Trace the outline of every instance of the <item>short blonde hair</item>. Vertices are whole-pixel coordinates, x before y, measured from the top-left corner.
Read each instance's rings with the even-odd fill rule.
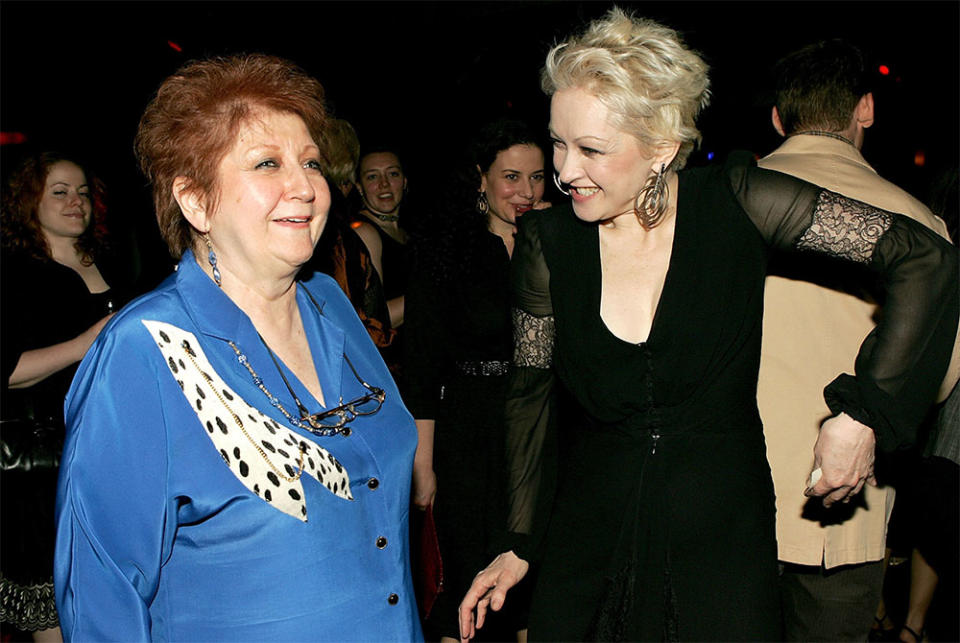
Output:
[[[701,137],[695,118],[710,101],[708,67],[697,53],[687,48],[676,31],[651,20],[636,18],[615,6],[602,18],[591,22],[585,32],[551,48],[541,75],[541,87],[549,95],[566,88],[583,88],[597,97],[612,114],[613,126],[632,135],[648,148],[656,148],[665,144],[680,143],[680,149],[671,167],[680,169]]]

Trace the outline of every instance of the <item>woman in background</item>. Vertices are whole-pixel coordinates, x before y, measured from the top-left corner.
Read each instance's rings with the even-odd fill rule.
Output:
[[[363,205],[358,214],[358,220],[371,223],[378,234],[374,236],[363,230],[358,232],[366,245],[383,283],[389,309],[391,325],[397,329],[404,321],[404,296],[406,289],[408,269],[406,248],[408,237],[406,226],[400,224],[400,209],[407,191],[408,183],[398,154],[389,148],[372,146],[364,151],[360,160],[358,176],[358,185]]]
[[[544,154],[534,133],[522,122],[501,120],[483,127],[477,134],[459,174],[451,181],[426,238],[416,241],[414,267],[407,296],[407,338],[404,368],[410,386],[404,399],[415,418],[420,436],[414,468],[413,503],[421,510],[433,504],[444,574],[444,588],[426,621],[427,634],[453,641],[459,636],[456,606],[491,549],[492,537],[502,529],[505,519],[503,412],[506,376],[512,353],[508,273],[518,218],[531,209],[544,209]],[[487,634],[491,640],[512,639],[524,626],[515,614],[503,614]]]
[[[310,261],[305,268],[319,270],[333,277],[350,300],[373,341],[382,352],[392,345],[396,332],[392,329],[380,275],[363,239],[377,239],[377,232],[373,224],[354,219],[350,196],[356,184],[356,171],[359,160],[359,142],[353,127],[344,119],[332,119],[327,138],[327,163],[326,176],[331,187],[331,201],[329,219]]]
[[[2,318],[2,433],[3,463],[0,509],[2,516],[0,599],[3,622],[33,633],[34,640],[56,640],[60,638],[52,584],[55,524],[53,514],[59,458],[64,438],[63,401],[79,362],[110,317],[127,300],[126,277],[116,267],[108,251],[103,185],[74,158],[54,153],[43,153],[26,159],[9,180],[2,207],[3,249],[0,293]]]

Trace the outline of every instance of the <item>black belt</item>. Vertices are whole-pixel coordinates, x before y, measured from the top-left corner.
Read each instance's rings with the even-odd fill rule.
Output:
[[[493,360],[489,361],[456,361],[455,366],[458,373],[469,376],[502,376],[507,374],[511,363],[507,361],[500,361]]]

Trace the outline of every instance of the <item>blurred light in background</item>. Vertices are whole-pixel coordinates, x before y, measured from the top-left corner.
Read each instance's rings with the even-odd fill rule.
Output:
[[[17,144],[21,144],[27,141],[25,134],[18,132],[0,132],[0,145]]]

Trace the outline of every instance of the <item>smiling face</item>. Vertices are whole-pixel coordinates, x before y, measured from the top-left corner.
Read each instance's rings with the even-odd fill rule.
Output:
[[[498,153],[493,164],[481,176],[481,191],[486,192],[488,202],[491,227],[497,226],[497,220],[515,227],[516,218],[532,208],[533,204],[541,200],[544,193],[544,159],[542,151],[535,145],[515,145]]]
[[[574,211],[579,218],[586,221],[605,221],[620,215],[633,212],[635,198],[650,174],[658,169],[662,159],[648,153],[637,139],[611,125],[609,109],[597,98],[582,88],[570,88],[556,91],[552,98],[550,130],[554,143],[554,165],[562,183],[569,184]]]
[[[190,223],[200,230],[208,229],[222,270],[241,275],[242,280],[289,274],[309,259],[325,224],[330,204],[329,188],[321,172],[319,151],[300,116],[272,111],[259,111],[241,125],[234,145],[221,161],[218,170],[219,193],[215,213]]]
[[[407,183],[399,159],[395,154],[388,152],[377,152],[365,156],[361,159],[359,171],[359,186],[364,202],[370,210],[380,214],[394,214],[399,207]]]
[[[91,191],[84,173],[80,167],[69,161],[59,161],[51,166],[46,178],[43,193],[37,206],[37,218],[43,233],[47,238],[56,237],[76,239],[82,235],[89,225],[92,211]]]

